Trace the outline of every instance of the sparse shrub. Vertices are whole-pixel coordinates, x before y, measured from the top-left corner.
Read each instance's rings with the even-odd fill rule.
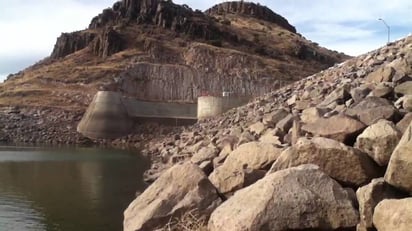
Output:
[[[204,217],[198,217],[195,212],[188,212],[181,217],[179,218],[171,218],[166,226],[163,230],[164,231],[207,231],[207,219]]]

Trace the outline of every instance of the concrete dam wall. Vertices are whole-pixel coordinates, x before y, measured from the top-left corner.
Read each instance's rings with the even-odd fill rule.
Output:
[[[134,122],[139,119],[157,119],[158,122],[163,120],[172,119],[176,120],[176,125],[178,120],[190,120],[194,121],[198,119],[202,119],[219,115],[232,108],[246,104],[249,98],[245,97],[222,97],[208,96],[198,97],[198,104],[167,102],[154,102],[142,101],[131,98],[122,97],[120,93],[107,91],[99,91],[95,96],[77,127],[77,131],[87,137],[95,139],[102,138],[108,138],[108,139],[120,137],[130,133]]]

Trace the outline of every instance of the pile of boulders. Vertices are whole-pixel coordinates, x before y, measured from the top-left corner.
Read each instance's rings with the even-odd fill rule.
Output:
[[[379,231],[412,230],[412,37],[407,37],[380,49],[353,59],[255,100],[247,105],[230,111],[222,116],[203,121],[145,149],[144,153],[160,157],[154,164],[159,171],[152,170],[151,180],[159,178],[129,206],[125,213],[124,230],[153,230],[162,228],[172,219],[189,212],[208,218],[207,229],[213,231],[231,230],[353,230],[364,231],[374,229]]]
[[[76,132],[76,127],[82,116],[83,111],[67,111],[59,108],[31,107],[0,107],[0,142],[8,144],[34,144],[49,145],[64,144],[68,145],[79,144],[85,144],[93,142],[80,134]]]

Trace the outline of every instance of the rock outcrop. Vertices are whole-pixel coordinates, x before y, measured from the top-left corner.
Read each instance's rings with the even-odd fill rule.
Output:
[[[62,33],[58,39],[50,56],[50,58],[54,59],[61,58],[80,50],[85,48],[86,47],[93,41],[96,36],[96,34],[91,32],[79,31],[80,32],[66,33]]]
[[[351,194],[313,165],[304,165],[299,167],[286,169],[269,175],[259,181],[251,186],[239,191],[232,197],[226,201],[213,212],[209,221],[208,226],[210,231],[271,230],[275,231],[305,229],[329,230],[341,228],[355,227],[358,222],[360,216],[354,206],[354,202]]]
[[[236,14],[240,14],[249,16],[274,23],[287,30],[291,32],[296,33],[296,29],[291,25],[290,25],[286,19],[279,15],[275,13],[270,9],[266,7],[256,3],[240,1],[228,1],[230,2],[225,2],[214,6],[206,11],[206,13],[213,16],[213,15]]]
[[[152,230],[163,227],[168,222],[171,217],[178,217],[186,212],[195,211],[201,215],[210,214],[221,202],[216,190],[199,167],[190,163],[176,165],[167,171],[147,189],[132,202],[126,210],[124,214],[124,231],[139,231]]]
[[[105,30],[100,34],[98,35],[94,42],[92,49],[94,54],[100,57],[105,58],[124,49],[124,42],[120,34],[111,28]]]

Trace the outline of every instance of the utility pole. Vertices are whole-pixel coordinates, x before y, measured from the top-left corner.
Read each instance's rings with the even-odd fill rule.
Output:
[[[390,42],[390,27],[386,22],[384,19],[380,18],[377,20],[381,21],[382,21],[382,22],[387,28],[388,37],[387,44],[391,43]]]

